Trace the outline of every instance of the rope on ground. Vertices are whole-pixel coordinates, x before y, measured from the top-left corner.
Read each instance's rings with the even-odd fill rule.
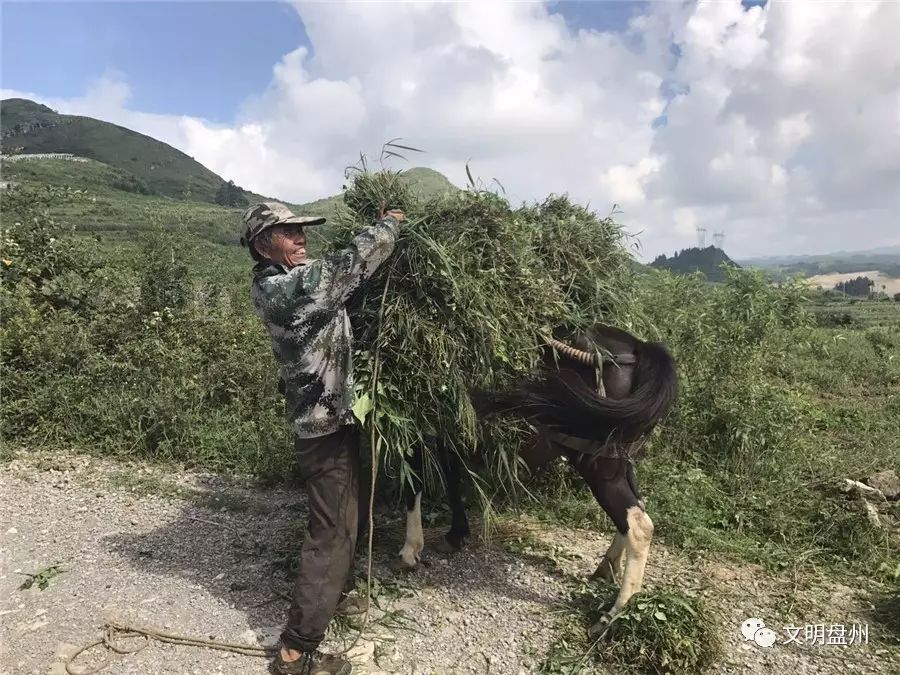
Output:
[[[199,647],[231,652],[249,656],[266,657],[273,656],[277,648],[265,648],[252,645],[185,636],[167,632],[151,626],[134,626],[116,620],[104,624],[103,637],[80,648],[68,658],[65,664],[66,672],[70,675],[90,675],[104,669],[109,663],[108,657],[95,666],[86,666],[73,669],[76,659],[82,654],[95,647],[102,646],[108,651],[123,655],[133,654],[142,650],[153,640],[170,644]],[[122,640],[141,638],[143,642],[132,648],[121,646]]]

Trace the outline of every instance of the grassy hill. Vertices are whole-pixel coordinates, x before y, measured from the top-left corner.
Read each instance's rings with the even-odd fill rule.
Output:
[[[441,173],[425,167],[415,167],[403,172],[402,177],[414,192],[423,198],[434,198],[459,189],[454,185]],[[295,203],[290,205],[294,210],[305,215],[322,216],[327,217],[343,205],[342,194],[337,194],[332,196],[306,203],[299,204]]]
[[[215,195],[225,180],[187,155],[167,144],[120,126],[87,117],[59,114],[48,107],[25,99],[7,99],[0,102],[3,154],[66,153],[94,160],[94,164],[49,160],[7,163],[3,167],[5,180],[52,184],[64,184],[79,188],[104,189],[112,186],[126,192],[149,194],[187,201],[215,203]],[[438,171],[420,167],[408,170],[404,174],[414,190],[422,196],[430,197],[458,189]],[[337,194],[308,203],[290,205],[310,215],[330,215],[341,203],[341,196]],[[249,202],[272,199],[244,190]]]
[[[723,263],[733,266],[738,266],[722,250],[714,246],[703,248],[692,247],[676,253],[672,256],[660,255],[649,266],[661,269],[665,269],[677,274],[689,274],[699,271],[703,273],[709,281],[724,281],[724,275],[720,267]]]
[[[60,159],[43,159],[24,161],[3,161],[2,166],[2,179],[26,187],[42,189],[50,185],[57,191],[51,212],[60,221],[75,226],[77,232],[111,245],[130,245],[138,232],[158,227],[181,230],[187,234],[216,245],[234,246],[238,241],[238,224],[242,208],[225,207],[205,200],[195,193],[190,195],[168,196],[146,191],[147,186],[130,171],[96,160],[77,162]],[[403,176],[414,190],[427,197],[434,197],[458,189],[443,175],[431,169],[420,167],[405,171]],[[289,204],[299,214],[330,217],[343,206],[341,193],[304,204]],[[311,250],[321,245],[327,230],[316,227],[311,233]],[[249,193],[247,198],[266,199]]]
[[[238,242],[238,224],[242,207],[227,207],[216,204],[215,195],[224,182],[221,177],[173,147],[137,132],[92,118],[59,114],[47,107],[26,99],[8,99],[0,102],[0,123],[4,155],[43,153],[69,153],[89,160],[80,162],[57,159],[6,161],[2,163],[2,180],[33,187],[53,186],[64,191],[53,198],[52,214],[62,222],[74,225],[78,232],[109,245],[132,245],[138,232],[159,227],[178,230],[214,245],[232,246]],[[459,189],[440,173],[429,168],[417,167],[404,171],[403,176],[415,193],[426,199]],[[344,206],[342,196],[335,185],[337,194],[307,203],[288,203],[298,214],[329,217]],[[327,227],[311,229],[310,248],[314,253],[322,246],[328,232]],[[250,203],[271,198],[244,191]]]
[[[403,172],[402,177],[414,192],[423,198],[434,198],[459,189],[454,185],[441,173],[425,167],[415,167]],[[344,208],[343,198],[341,194],[334,195],[307,203],[294,203],[288,204],[294,212],[304,215],[330,217],[338,210]],[[310,229],[309,240],[311,250],[315,252],[328,237],[328,223],[324,226]]]
[[[4,154],[69,153],[101,162],[132,177],[125,179],[137,186],[144,185],[147,191],[162,196],[214,203],[216,193],[224,182],[222,178],[189,156],[167,144],[147,136],[114,124],[87,117],[59,114],[47,107],[25,99],[7,99],[0,102],[0,124]],[[252,200],[261,196],[248,193],[248,199]]]
[[[232,245],[238,242],[237,225],[242,209],[226,207],[197,199],[184,199],[144,193],[130,172],[93,160],[78,162],[56,159],[4,162],[2,166],[3,180],[28,188],[54,191],[50,213],[59,221],[73,226],[78,233],[109,243],[121,242],[127,244],[134,241],[137,232],[157,228],[179,230],[195,238],[219,244]]]

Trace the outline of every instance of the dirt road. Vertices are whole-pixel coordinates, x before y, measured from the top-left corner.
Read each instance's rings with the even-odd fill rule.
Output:
[[[105,620],[114,619],[198,637],[270,645],[276,640],[287,605],[280,594],[289,587],[289,568],[302,529],[304,506],[299,491],[260,487],[250,482],[200,474],[169,475],[158,469],[81,457],[21,457],[0,468],[0,675],[62,674],[66,657],[78,647],[96,639]],[[351,653],[359,673],[488,673],[500,675],[538,672],[555,637],[560,607],[574,584],[592,570],[609,540],[608,535],[524,522],[514,525],[564,555],[514,554],[500,537],[490,545],[480,544],[450,559],[434,556],[414,574],[396,578],[386,567],[401,537],[399,522],[380,517],[375,562],[378,607],[372,625]],[[897,673],[900,654],[871,624],[868,644],[852,646],[776,645],[766,651],[743,640],[738,626],[747,616],[763,617],[769,625],[870,622],[870,595],[855,579],[841,585],[826,577],[775,579],[756,567],[711,559],[695,562],[657,543],[652,550],[647,585],[672,584],[706,597],[718,613],[726,651],[715,673]],[[107,674],[266,673],[265,659],[155,643],[128,657],[110,653]],[[46,588],[19,589],[26,577],[59,563],[60,574],[47,573]],[[343,623],[334,630],[326,647],[337,649],[353,640],[353,628]],[[81,664],[97,663],[102,652],[94,649]]]

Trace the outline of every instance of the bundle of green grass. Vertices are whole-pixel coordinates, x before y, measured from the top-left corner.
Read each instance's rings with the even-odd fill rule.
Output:
[[[471,393],[501,387],[536,368],[540,347],[556,328],[579,330],[600,322],[629,327],[634,316],[632,266],[623,231],[610,217],[603,218],[563,197],[551,196],[542,203],[514,208],[500,194],[474,189],[454,191],[433,199],[421,199],[399,172],[356,171],[343,193],[345,205],[332,220],[331,245],[341,246],[376,219],[382,205],[403,210],[407,216],[396,251],[351,302],[355,339],[356,413],[366,424],[388,466],[401,467],[401,475],[408,476],[406,462],[398,462],[418,443],[425,449],[426,467],[438,468],[436,448],[441,444],[465,456],[479,450],[501,486],[516,484],[515,450],[527,430],[504,419],[477,419]]]
[[[633,596],[625,608],[596,639],[589,639],[585,629],[599,619],[598,608],[610,605],[618,590],[605,583],[583,585],[573,591],[568,604],[570,611],[560,615],[556,640],[551,647],[540,672],[553,673],[578,673],[590,671],[593,664],[602,665],[605,672],[619,672],[679,675],[705,673],[715,664],[721,653],[722,641],[717,629],[718,619],[716,612],[701,599],[689,596],[677,588],[646,590]]]

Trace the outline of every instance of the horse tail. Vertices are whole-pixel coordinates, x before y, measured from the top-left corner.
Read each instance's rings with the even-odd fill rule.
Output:
[[[677,395],[677,376],[674,360],[663,344],[640,342],[634,348],[636,360],[632,391],[627,397],[614,399],[602,396],[580,377],[566,377],[565,369],[546,367],[539,377],[528,380],[508,391],[480,396],[480,412],[514,415],[550,429],[577,437],[605,441],[633,442],[652,429],[669,411]]]

